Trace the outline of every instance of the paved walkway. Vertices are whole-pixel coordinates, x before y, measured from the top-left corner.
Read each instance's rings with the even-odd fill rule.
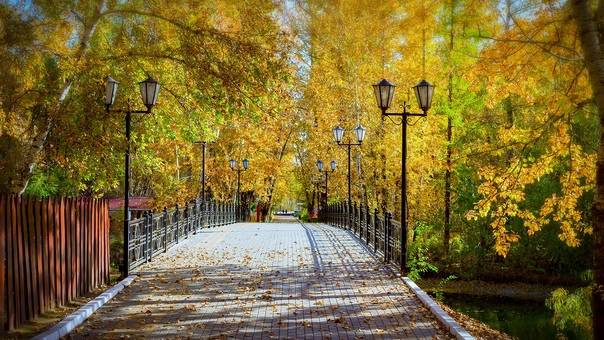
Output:
[[[282,219],[280,223],[265,224],[243,223],[204,230],[141,268],[140,278],[111,301],[96,312],[86,323],[71,334],[75,338],[118,338],[123,336],[161,338],[313,338],[320,339],[417,338],[452,338],[407,287],[375,258],[347,231],[319,224],[303,224]]]

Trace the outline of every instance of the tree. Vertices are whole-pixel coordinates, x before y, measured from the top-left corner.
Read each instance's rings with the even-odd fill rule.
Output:
[[[604,338],[604,55],[602,37],[604,37],[604,1],[599,1],[597,10],[593,11],[589,1],[581,0],[572,0],[570,4],[578,29],[586,67],[589,75],[594,102],[598,109],[600,134],[600,140],[597,153],[596,170],[596,190],[593,206],[593,235],[594,241],[593,262],[594,284],[592,291],[592,304],[594,339]]]

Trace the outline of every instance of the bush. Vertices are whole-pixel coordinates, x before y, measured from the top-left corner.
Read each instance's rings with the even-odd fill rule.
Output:
[[[438,272],[438,268],[433,264],[429,262],[429,257],[427,254],[427,249],[418,243],[416,246],[412,245],[409,253],[408,264],[409,271],[408,276],[411,280],[416,281],[420,280],[422,274],[429,272]]]
[[[570,293],[566,290],[562,288],[557,289],[553,291],[551,296],[546,301],[546,306],[554,312],[553,321],[556,327],[560,332],[576,334],[578,338],[587,339],[591,338],[592,330],[592,323],[591,300],[592,286],[577,289],[575,292]]]

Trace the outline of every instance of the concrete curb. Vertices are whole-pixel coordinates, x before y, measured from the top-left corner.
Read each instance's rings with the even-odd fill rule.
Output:
[[[468,332],[451,317],[426,293],[411,280],[407,277],[402,277],[404,283],[411,289],[427,308],[431,310],[431,311],[443,325],[445,325],[454,336],[459,339],[469,340],[475,338]]]
[[[131,284],[136,277],[136,275],[130,275],[97,297],[66,317],[54,326],[44,332],[39,334],[32,339],[37,340],[55,340],[67,335],[74,329],[80,325],[100,307],[110,300],[122,290]]]

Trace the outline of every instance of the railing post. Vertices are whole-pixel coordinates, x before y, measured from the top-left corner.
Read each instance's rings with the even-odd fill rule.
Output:
[[[203,202],[204,210],[203,208],[202,223],[202,228],[209,227],[209,217],[209,202],[204,200]]]
[[[339,204],[338,202],[339,212],[339,226],[344,229],[346,228],[344,221],[345,221],[345,214],[346,214],[345,210],[345,206],[340,202]]]
[[[352,234],[356,234],[356,229],[354,221],[354,207],[352,202],[348,203],[347,204],[348,212],[347,221],[348,219],[349,229],[354,233]]]
[[[347,212],[346,215],[346,221],[348,229],[348,230],[352,230],[354,235],[354,226],[352,222],[352,202],[350,203],[345,203],[345,207]]]
[[[208,203],[208,214],[207,212],[208,220],[208,227],[213,227],[213,202],[211,201],[209,202]]]
[[[340,205],[342,212],[342,216],[340,219],[342,222],[342,228],[347,229],[348,229],[348,221],[345,220],[348,218],[348,208],[347,204],[343,203],[340,203]]]
[[[153,225],[154,227],[153,213],[151,212],[149,212],[149,249],[148,247],[149,253],[149,262],[153,261],[152,260],[153,252]]]
[[[366,233],[366,244],[369,245],[370,243],[370,239],[369,241],[370,236],[370,232],[369,231],[370,225],[371,213],[368,205],[366,205],[365,215]]]
[[[168,220],[169,218],[168,212],[166,207],[164,207],[163,212],[163,216],[164,236],[164,254],[167,250],[168,245],[167,230],[169,222]]]
[[[199,223],[199,203],[198,198],[194,198],[196,199],[193,202],[193,215],[192,213],[193,219],[193,224],[192,222],[193,230],[193,235],[196,235]]]
[[[144,234],[144,244],[141,245],[139,242],[139,246],[142,248],[140,252],[140,256],[143,257],[144,255],[144,261],[147,262],[148,260],[148,213],[146,210],[143,214],[143,221],[142,225]]]
[[[216,227],[217,225],[217,217],[216,208],[217,206],[215,201],[213,202],[212,203],[212,227]]]
[[[363,205],[361,202],[359,205],[358,217],[359,221],[359,237],[362,242],[363,238],[363,237],[365,233],[364,230],[364,212]]]
[[[220,203],[219,206],[218,210],[219,212],[219,222],[220,226],[223,226],[225,224],[224,217],[224,203]]]
[[[198,204],[197,207],[198,220],[197,225],[197,230],[201,230],[203,227],[203,201],[200,197],[197,201]]]
[[[377,232],[378,214],[378,209],[376,208],[374,209],[373,220],[373,238],[374,252],[377,252]]]
[[[384,242],[384,246],[385,262],[388,263],[390,259],[391,256],[390,251],[391,225],[391,213],[385,211],[384,216],[384,227],[385,233]]]
[[[359,215],[359,211],[360,207],[359,205],[358,207],[356,202],[354,202],[353,209],[353,220],[355,232],[355,234],[358,232],[360,238],[360,221],[358,217]]]
[[[179,219],[179,207],[177,203],[175,207],[175,213],[174,211],[175,219],[174,217],[175,223],[175,241],[178,245],[179,239],[179,228],[180,230],[179,224],[180,226]]]
[[[183,230],[185,239],[188,238],[188,230],[190,226],[189,221],[190,223],[190,216],[189,207],[189,203],[187,202],[185,202],[184,214],[183,219]]]

